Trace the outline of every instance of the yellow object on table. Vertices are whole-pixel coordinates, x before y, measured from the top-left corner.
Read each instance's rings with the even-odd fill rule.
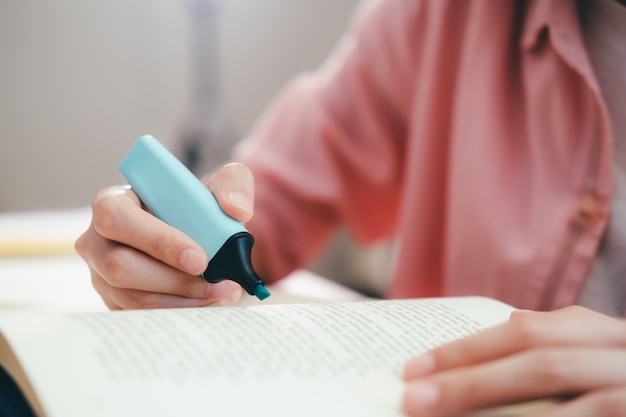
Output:
[[[12,242],[0,240],[0,258],[34,257],[49,256],[58,256],[74,254],[75,253],[73,241],[60,241],[56,242],[50,241],[14,241]]]
[[[79,208],[81,209],[61,210],[33,211],[0,213],[0,258],[44,257],[70,255],[75,253],[74,243],[81,233],[87,229],[90,221],[90,212],[88,208]]]

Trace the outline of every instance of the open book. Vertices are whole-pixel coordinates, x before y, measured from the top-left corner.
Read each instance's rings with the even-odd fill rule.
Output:
[[[407,359],[436,346],[506,321],[513,308],[495,300],[479,297],[275,305],[112,312],[72,313],[13,312],[0,314],[0,363],[18,384],[38,416],[56,417],[217,416],[401,416],[400,404],[403,391],[402,370]]]

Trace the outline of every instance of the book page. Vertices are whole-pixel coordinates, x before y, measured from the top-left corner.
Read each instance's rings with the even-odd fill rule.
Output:
[[[400,416],[400,401],[404,386],[401,377],[403,365],[410,357],[442,344],[507,320],[512,308],[492,300],[481,298],[436,299],[254,306],[246,307],[137,311],[25,318],[14,321],[0,321],[3,331],[16,351],[48,416],[165,416],[175,415],[198,416],[214,413],[221,416],[239,416],[257,414],[279,416],[357,415],[364,416]]]

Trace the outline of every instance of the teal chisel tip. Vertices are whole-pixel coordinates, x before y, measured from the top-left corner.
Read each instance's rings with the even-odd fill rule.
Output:
[[[254,292],[255,296],[256,295],[259,300],[263,300],[271,295],[270,294],[270,293],[263,284],[259,284],[255,287]]]

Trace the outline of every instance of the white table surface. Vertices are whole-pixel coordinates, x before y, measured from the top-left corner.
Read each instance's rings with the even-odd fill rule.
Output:
[[[75,311],[103,310],[107,308],[92,287],[88,267],[73,249],[74,242],[89,225],[91,215],[88,207],[68,210],[24,212],[0,214],[0,309],[49,309]],[[324,278],[307,271],[298,271],[268,289],[273,294],[262,303],[306,302],[315,301],[344,301],[362,299],[362,295]],[[241,304],[254,304],[260,301],[245,294]]]

